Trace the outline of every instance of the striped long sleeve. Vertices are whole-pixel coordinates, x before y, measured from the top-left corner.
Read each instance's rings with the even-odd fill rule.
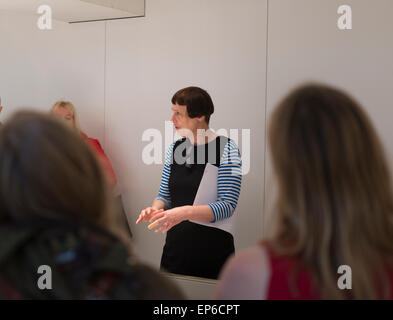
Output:
[[[234,213],[240,193],[242,177],[242,163],[239,149],[233,141],[231,139],[225,146],[218,171],[217,192],[217,201],[208,204],[212,211],[214,216],[214,221],[222,220],[230,217]],[[168,149],[166,153],[164,167],[162,174],[161,182],[157,198],[155,199],[163,201],[168,209],[171,208],[171,202],[168,184],[171,171],[172,154],[175,143],[173,143]]]
[[[167,209],[171,209],[171,201],[169,188],[168,184],[171,171],[171,162],[173,150],[174,146],[176,142],[173,142],[168,149],[165,156],[164,168],[163,168],[160,187],[159,190],[158,195],[155,200],[160,200],[164,202]]]
[[[221,158],[220,165],[218,170],[217,193],[218,198],[216,202],[209,204],[210,208],[212,209],[215,221],[223,220],[232,216],[237,205],[240,192],[242,177],[242,163],[239,149],[233,141],[229,139],[229,142],[225,145],[223,154]]]

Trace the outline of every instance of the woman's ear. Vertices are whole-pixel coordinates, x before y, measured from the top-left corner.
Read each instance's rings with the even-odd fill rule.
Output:
[[[203,116],[197,117],[198,121],[201,123],[206,122],[206,118],[203,114]]]

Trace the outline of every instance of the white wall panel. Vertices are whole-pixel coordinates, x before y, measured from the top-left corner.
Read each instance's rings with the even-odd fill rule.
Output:
[[[267,111],[268,117],[278,101],[292,88],[303,82],[312,81],[317,81],[340,87],[352,94],[365,108],[384,143],[390,165],[393,167],[393,130],[391,125],[393,117],[393,37],[391,33],[393,29],[393,2],[389,0],[374,0],[371,6],[369,0],[349,0],[344,2],[352,8],[353,30],[339,30],[337,26],[339,15],[336,11],[343,2],[338,0],[274,0],[269,2],[268,61],[268,72]],[[266,164],[266,204],[269,211],[274,197],[274,183],[271,164],[268,157]]]
[[[47,111],[56,100],[61,99],[69,100],[74,103],[78,111],[82,128],[90,135],[103,141],[104,135],[104,55],[105,49],[104,24],[94,23],[82,25],[73,25],[55,21],[52,30],[39,30],[37,26],[37,18],[23,15],[10,14],[5,12],[0,12],[0,94],[4,108],[1,115],[2,119],[8,118],[13,112],[22,108],[31,108],[36,110]]]

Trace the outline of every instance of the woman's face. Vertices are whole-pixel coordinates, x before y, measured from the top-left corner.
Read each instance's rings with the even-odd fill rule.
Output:
[[[190,134],[201,128],[201,125],[205,125],[205,121],[201,121],[201,118],[191,118],[188,116],[187,107],[182,105],[174,104],[172,107],[173,114],[170,120],[173,122],[175,128],[180,136],[185,137],[189,137]]]
[[[60,107],[53,111],[53,113],[54,115],[60,118],[66,122],[66,124],[73,128],[75,127],[74,122],[74,118],[73,113],[65,108],[61,107]]]

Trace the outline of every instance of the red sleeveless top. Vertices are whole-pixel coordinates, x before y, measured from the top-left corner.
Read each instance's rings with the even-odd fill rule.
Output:
[[[270,270],[271,274],[266,299],[273,300],[318,300],[322,298],[316,285],[312,280],[311,273],[307,270],[298,266],[299,259],[295,257],[283,256],[277,256],[272,252],[266,244],[261,246],[266,250],[270,266]],[[393,269],[388,270],[388,277],[387,282],[390,283],[390,290],[389,299],[393,299]],[[337,281],[340,275],[338,274]]]
[[[268,255],[271,275],[267,293],[267,300],[291,300],[295,299],[306,300],[312,300],[321,299],[317,291],[313,286],[310,273],[304,269],[300,269],[296,270],[298,261],[295,257],[277,256],[266,246],[263,246]]]

